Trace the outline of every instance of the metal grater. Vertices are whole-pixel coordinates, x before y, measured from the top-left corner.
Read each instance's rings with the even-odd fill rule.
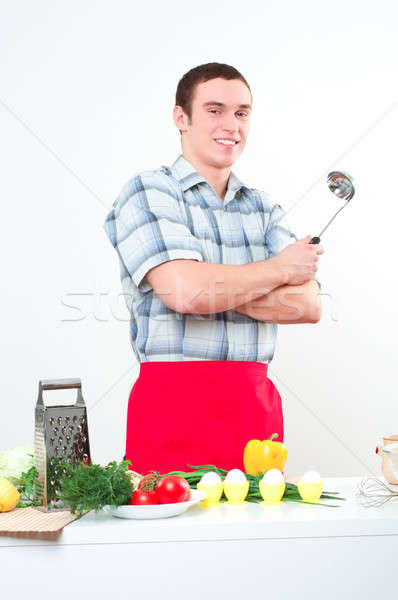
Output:
[[[59,479],[62,474],[58,465],[61,460],[69,463],[82,462],[89,465],[91,464],[86,406],[81,391],[81,379],[40,380],[38,398],[35,410],[35,421],[34,450],[35,466],[38,472],[38,480],[35,493],[36,499],[42,503],[41,510],[48,511],[65,508],[61,501],[57,497],[59,490]],[[67,405],[45,406],[43,400],[43,390],[70,389],[77,388],[77,397],[74,405]]]

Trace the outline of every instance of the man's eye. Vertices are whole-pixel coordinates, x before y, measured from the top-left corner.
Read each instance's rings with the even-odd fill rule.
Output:
[[[209,113],[210,112],[213,112],[211,113],[217,112],[221,112],[217,109],[210,109]],[[247,113],[241,112],[238,113],[238,114],[246,116],[248,116]]]

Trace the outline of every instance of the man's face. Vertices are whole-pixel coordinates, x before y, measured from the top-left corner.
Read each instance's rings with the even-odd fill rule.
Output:
[[[183,132],[182,138],[183,148],[191,158],[195,157],[200,162],[218,168],[224,168],[232,166],[244,149],[249,131],[251,108],[251,93],[245,84],[239,80],[226,80],[222,78],[217,78],[196,85],[192,105],[192,119],[189,124],[188,117],[180,109],[175,115],[179,115],[176,124]],[[216,140],[232,139],[236,143],[230,144],[224,144]]]

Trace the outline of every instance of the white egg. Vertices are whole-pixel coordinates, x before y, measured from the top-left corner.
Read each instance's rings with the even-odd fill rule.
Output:
[[[239,469],[236,468],[229,471],[225,477],[225,481],[228,483],[234,483],[239,484],[246,483],[247,479],[243,472]]]
[[[315,483],[319,483],[321,480],[320,474],[317,471],[313,470],[308,470],[300,479],[301,482]]]
[[[268,484],[273,485],[281,483],[285,482],[284,481],[283,475],[279,469],[274,468],[269,470],[264,474],[264,475],[261,481],[262,481]]]
[[[222,481],[219,475],[215,472],[206,472],[202,477],[200,481],[201,484],[207,486],[218,484],[222,482]]]

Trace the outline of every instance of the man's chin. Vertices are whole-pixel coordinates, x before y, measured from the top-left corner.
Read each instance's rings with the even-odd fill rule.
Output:
[[[211,158],[212,156],[212,163],[219,168],[228,168],[232,166],[236,161],[238,157],[238,155],[225,156],[220,156],[220,155],[216,153],[212,153]]]

